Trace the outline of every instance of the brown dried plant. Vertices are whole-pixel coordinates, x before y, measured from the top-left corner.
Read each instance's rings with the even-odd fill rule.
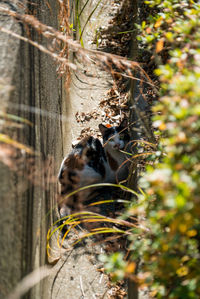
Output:
[[[0,11],[10,16],[33,29],[40,35],[46,38],[49,46],[47,47],[36,41],[34,41],[29,37],[25,37],[11,31],[3,27],[0,27],[0,31],[4,32],[31,44],[43,52],[51,56],[59,65],[60,74],[66,74],[69,68],[75,71],[79,70],[80,71],[85,72],[88,64],[89,65],[93,64],[108,72],[112,75],[120,74],[124,77],[147,83],[155,89],[157,89],[147,74],[137,62],[129,60],[121,56],[95,50],[87,49],[83,48],[79,42],[73,40],[70,34],[69,22],[63,17],[65,16],[69,17],[69,12],[66,5],[62,1],[58,1],[60,5],[60,18],[61,22],[60,24],[61,32],[52,27],[44,24],[38,20],[35,16],[28,14],[22,14],[7,8],[4,6],[0,6]],[[69,55],[71,53],[75,54],[82,63],[78,64],[70,60]],[[135,77],[133,74],[135,70],[140,73],[140,78]]]

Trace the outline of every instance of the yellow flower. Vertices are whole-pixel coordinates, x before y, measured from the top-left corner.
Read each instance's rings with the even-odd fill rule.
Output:
[[[185,266],[181,267],[180,267],[176,272],[179,277],[186,276],[188,273],[188,268]]]
[[[197,231],[193,229],[194,230],[190,230],[187,232],[187,236],[192,237],[196,236],[197,235]]]
[[[126,272],[129,273],[133,273],[135,271],[136,265],[134,262],[130,262],[132,263],[129,263],[126,269]]]

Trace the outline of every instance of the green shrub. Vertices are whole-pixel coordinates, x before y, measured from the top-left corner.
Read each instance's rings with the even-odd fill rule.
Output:
[[[200,298],[200,255],[199,251],[200,245],[200,194],[199,190],[200,182],[200,56],[200,5],[197,1],[181,0],[158,0],[154,1],[144,1],[152,7],[153,15],[140,26],[141,32],[139,38],[141,44],[152,52],[157,63],[157,68],[155,72],[160,82],[160,97],[153,108],[154,115],[153,120],[153,125],[157,134],[160,133],[159,146],[159,154],[161,158],[152,165],[146,167],[146,173],[140,181],[140,185],[145,192],[144,198],[129,210],[129,214],[141,213],[145,216],[144,225],[146,229],[138,228],[137,233],[133,231],[130,238],[131,262],[137,261],[140,257],[142,262],[139,268],[139,272],[132,275],[140,287],[149,286],[152,296],[158,298]]]

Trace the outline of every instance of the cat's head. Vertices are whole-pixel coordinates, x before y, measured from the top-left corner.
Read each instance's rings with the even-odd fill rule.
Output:
[[[121,150],[125,148],[130,139],[130,134],[129,136],[127,125],[128,127],[128,122],[125,118],[119,126],[109,127],[107,127],[102,124],[99,125],[99,129],[102,135],[103,139],[103,143],[108,146],[115,150]]]

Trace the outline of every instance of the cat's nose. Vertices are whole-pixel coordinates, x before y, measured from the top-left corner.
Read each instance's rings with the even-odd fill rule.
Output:
[[[119,150],[120,148],[120,144],[116,144],[115,143],[114,148]]]

